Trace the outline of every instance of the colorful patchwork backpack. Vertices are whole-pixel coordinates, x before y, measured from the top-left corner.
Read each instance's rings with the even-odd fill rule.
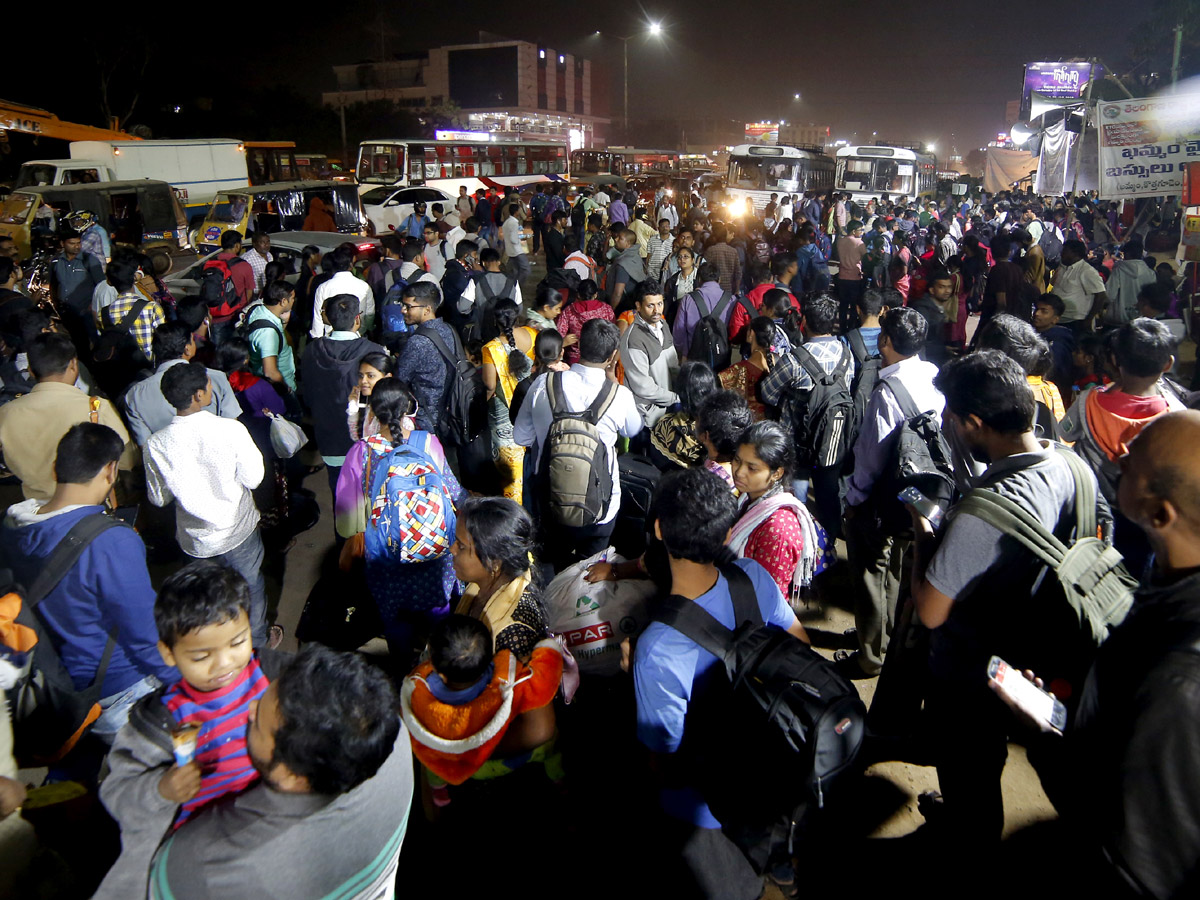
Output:
[[[452,500],[444,480],[435,463],[422,449],[430,438],[426,432],[414,431],[407,442],[393,446],[378,435],[368,439],[368,452],[371,456],[366,495],[370,500],[365,533],[365,554],[369,568],[376,562],[407,563],[429,562],[446,556],[454,539],[456,519]]]

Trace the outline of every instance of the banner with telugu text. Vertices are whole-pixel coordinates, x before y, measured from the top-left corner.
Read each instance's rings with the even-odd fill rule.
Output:
[[[1181,195],[1184,163],[1200,160],[1200,94],[1167,94],[1151,98],[1098,103],[1097,115],[1100,198],[1111,199]]]

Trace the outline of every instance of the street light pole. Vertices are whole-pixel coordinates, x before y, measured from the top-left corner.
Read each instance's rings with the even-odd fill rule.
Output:
[[[624,92],[624,111],[623,118],[624,122],[623,135],[624,142],[628,147],[629,143],[628,128],[629,123],[628,114],[628,42],[632,36],[621,38],[623,45]]]

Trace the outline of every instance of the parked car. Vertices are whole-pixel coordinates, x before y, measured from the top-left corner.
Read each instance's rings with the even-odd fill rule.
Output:
[[[354,265],[354,272],[362,278],[367,268],[382,257],[379,237],[354,237],[339,233],[298,231],[271,234],[271,253],[274,259],[285,264],[286,279],[294,284],[299,275],[304,248],[309,245],[318,247],[324,256],[343,243],[353,243],[357,250]],[[215,250],[198,257],[193,264],[178,269],[165,277],[163,281],[176,299],[198,294],[203,264],[221,251]],[[243,243],[243,249],[250,249],[251,241],[246,239]]]
[[[426,202],[426,214],[431,216],[430,209],[433,203],[442,203],[444,212],[451,213],[456,198],[441,189],[430,187],[406,187],[384,186],[370,189],[361,195],[363,208],[376,234],[383,234],[397,230],[408,216],[412,214],[416,202]]]

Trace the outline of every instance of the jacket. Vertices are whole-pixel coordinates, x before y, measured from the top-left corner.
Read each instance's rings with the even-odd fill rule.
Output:
[[[514,719],[524,712],[546,706],[553,700],[562,678],[563,661],[555,640],[545,639],[536,644],[528,664],[521,664],[510,650],[502,650],[496,654],[487,682],[457,692],[447,689],[430,662],[423,663],[405,679],[401,691],[401,712],[411,736],[414,755],[437,776],[452,784],[461,784],[469,778],[489,759]]]
[[[1102,408],[1099,403],[1099,392],[1116,389],[1112,386],[1089,388],[1080,394],[1060,422],[1063,440],[1074,444],[1074,451],[1086,461],[1096,474],[1101,491],[1110,505],[1116,505],[1117,484],[1120,473],[1118,461],[1126,450],[1128,444],[1155,416],[1142,419],[1129,419],[1118,416]],[[1178,398],[1159,381],[1158,391],[1167,403],[1167,413],[1185,408]]]
[[[621,336],[620,349],[621,361],[625,371],[625,383],[634,396],[636,405],[646,427],[654,425],[663,415],[668,407],[678,401],[678,397],[670,388],[674,372],[678,367],[678,356],[669,330],[664,322],[660,322],[661,338],[656,337],[654,333],[639,315],[635,315],[634,322]]]
[[[130,713],[128,724],[119,731],[107,758],[109,773],[101,783],[100,796],[105,807],[120,825],[122,852],[95,894],[92,900],[121,900],[125,898],[146,896],[149,865],[158,847],[173,825],[179,806],[165,799],[158,791],[158,782],[174,761],[172,734],[176,723],[163,700],[165,686],[137,701]],[[291,654],[265,649],[258,651],[260,665],[268,680],[274,681],[291,658]]]
[[[1130,615],[1100,648],[1082,693],[1074,724],[1067,735],[1067,775],[1071,789],[1060,808],[1096,846],[1132,893],[1159,898],[1196,896],[1200,891],[1200,806],[1194,801],[1200,791],[1200,719],[1190,713],[1200,702],[1200,574],[1193,572],[1168,584],[1149,583],[1138,590]]]
[[[157,648],[158,634],[152,617],[156,593],[150,582],[144,544],[133,528],[118,526],[96,537],[84,550],[76,564],[38,606],[38,612],[56,640],[60,657],[77,690],[85,688],[93,682],[110,633],[115,633],[116,645],[101,690],[102,698],[118,694],[150,674],[167,683],[178,679],[177,671],[163,662]],[[0,565],[11,570],[16,582],[29,587],[53,550],[80,519],[101,512],[101,506],[80,506],[42,516],[39,511],[46,501],[30,499],[11,506],[0,528]]]
[[[373,352],[385,352],[383,347],[364,338],[349,340],[336,340],[325,336],[309,344],[304,353],[301,364],[302,393],[305,404],[311,413],[317,445],[322,457],[343,458],[353,443],[347,423],[346,409],[350,393],[358,378],[358,365],[363,356]]]

